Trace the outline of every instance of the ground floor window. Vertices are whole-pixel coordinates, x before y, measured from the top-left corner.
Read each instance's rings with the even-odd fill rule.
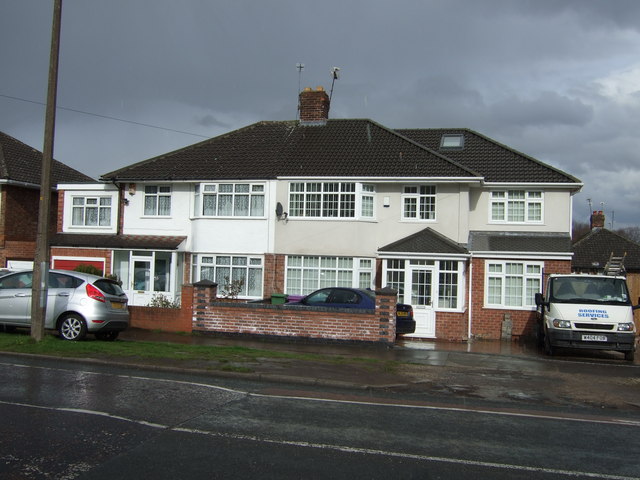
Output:
[[[530,308],[535,306],[534,294],[541,291],[543,262],[523,262],[487,260],[485,264],[486,275],[485,288],[486,306],[505,307],[513,307]]]
[[[194,282],[201,280],[209,280],[218,284],[218,291],[221,296],[236,297],[263,298],[263,257],[229,255],[207,254],[194,254],[192,258],[192,277]]]
[[[124,250],[113,252],[113,272],[116,276],[118,281],[122,281],[123,289],[128,290],[133,290],[141,292],[170,292],[172,289],[171,273],[172,257],[172,252],[154,251],[135,251]]]
[[[358,288],[372,288],[374,277],[374,259],[368,258],[314,256],[289,255],[287,259],[285,292],[291,295],[305,295],[321,288],[338,286]]]

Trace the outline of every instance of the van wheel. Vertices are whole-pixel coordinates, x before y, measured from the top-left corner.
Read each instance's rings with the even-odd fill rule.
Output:
[[[634,361],[635,357],[635,350],[629,350],[631,351],[626,351],[624,352],[625,358],[625,360],[630,361]]]
[[[83,318],[76,314],[70,314],[63,317],[59,327],[59,332],[61,337],[66,340],[77,341],[84,339],[87,332],[86,324]]]
[[[95,336],[97,340],[106,341],[112,341],[116,340],[120,332],[116,331],[109,331],[107,332],[99,332],[95,334]]]
[[[550,342],[549,336],[545,334],[544,337],[544,353],[549,356],[553,356],[554,354],[554,349]]]

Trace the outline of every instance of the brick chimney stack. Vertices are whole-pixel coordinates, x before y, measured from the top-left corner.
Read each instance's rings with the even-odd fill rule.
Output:
[[[319,86],[315,91],[308,87],[307,87],[299,94],[299,110],[301,123],[324,125],[328,119],[328,116],[330,104],[329,97],[323,87]]]
[[[603,211],[593,211],[590,223],[591,229],[598,228],[604,228],[605,224],[605,217]]]

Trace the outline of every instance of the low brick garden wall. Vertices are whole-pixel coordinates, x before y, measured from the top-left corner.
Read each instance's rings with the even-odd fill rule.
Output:
[[[217,298],[217,284],[207,281],[202,281],[192,285],[184,286],[182,292],[182,305],[180,309],[145,307],[130,307],[132,327],[173,332],[196,332],[298,339],[307,339],[327,341],[378,343],[391,344],[395,342],[395,318],[396,292],[387,288],[376,292],[376,310],[350,309],[330,309],[322,307],[304,307],[297,305],[273,305],[269,303],[241,302],[231,302]]]

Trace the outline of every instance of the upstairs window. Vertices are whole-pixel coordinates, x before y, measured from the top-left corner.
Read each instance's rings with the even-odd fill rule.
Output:
[[[88,227],[92,226],[107,227],[111,226],[111,197],[80,197],[74,196],[72,202],[72,226],[84,226]]]
[[[368,184],[364,184],[360,187],[362,187],[360,216],[363,218],[374,218],[375,214],[374,208],[375,202],[375,186]]]
[[[402,198],[403,200],[403,220],[435,220],[436,210],[436,187],[432,185],[413,185],[404,187]]]
[[[508,190],[506,191],[495,191],[491,192],[491,207],[490,209],[492,222],[516,223],[542,223],[543,199],[542,191]]]
[[[171,186],[146,185],[144,192],[144,215],[151,216],[169,216],[171,213]]]
[[[211,217],[264,217],[265,211],[265,184],[236,183],[206,183],[195,186],[195,215]]]
[[[351,182],[294,182],[289,184],[289,215],[293,217],[320,218],[350,218],[373,219],[375,215],[375,186],[370,184],[363,184]]]

